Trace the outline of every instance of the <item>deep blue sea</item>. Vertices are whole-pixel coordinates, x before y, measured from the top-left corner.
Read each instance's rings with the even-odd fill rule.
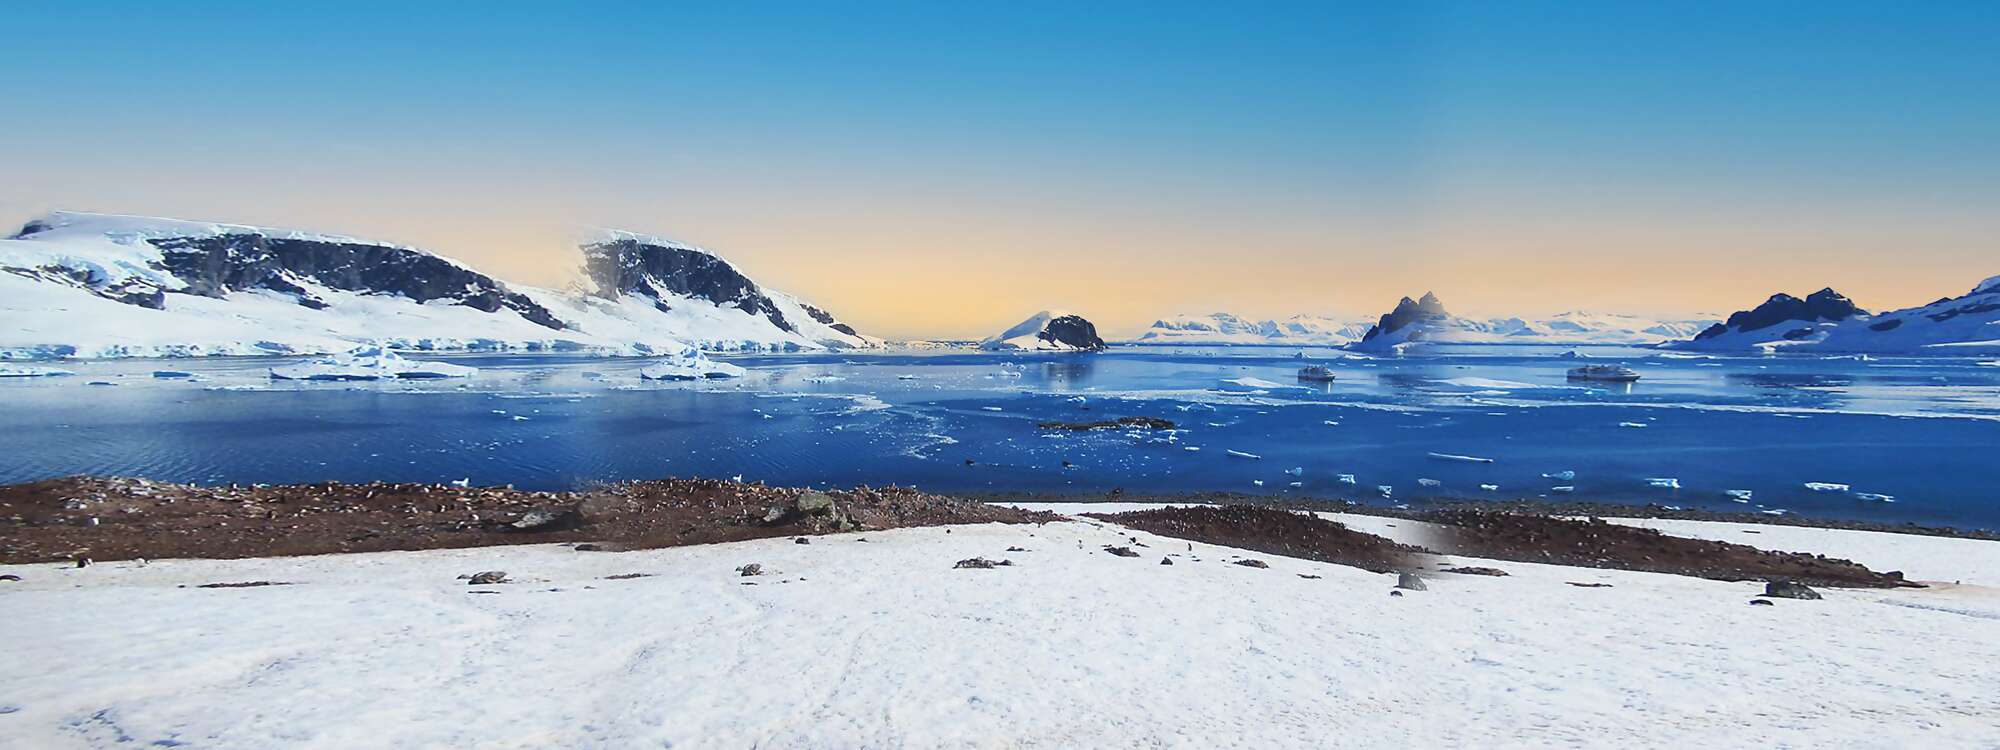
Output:
[[[469,380],[350,383],[272,382],[266,376],[275,359],[139,360],[64,363],[76,376],[0,380],[0,483],[88,472],[202,483],[457,480],[559,490],[620,479],[695,476],[798,485],[902,484],[947,491],[1219,490],[1399,503],[1422,497],[1576,499],[2000,529],[2000,368],[1973,359],[1701,357],[1608,347],[1583,348],[1593,362],[1625,364],[1644,375],[1636,385],[1598,386],[1567,383],[1562,348],[1458,346],[1407,357],[1354,358],[1326,349],[1304,353],[1336,370],[1336,382],[1300,387],[1297,350],[1243,347],[1122,348],[1096,355],[933,353],[778,355],[730,358],[752,371],[745,379],[660,384],[637,378],[646,361],[548,355],[439,357],[482,369]],[[1037,421],[1108,419],[1149,415],[1179,422],[1179,431],[1062,432],[1037,429]],[[194,379],[155,379],[160,368],[193,372]],[[1808,482],[1846,485],[1850,491],[1813,491]],[[1442,459],[1432,453],[1491,459],[1491,464]],[[1748,503],[1729,497],[1727,490],[1750,490]]]

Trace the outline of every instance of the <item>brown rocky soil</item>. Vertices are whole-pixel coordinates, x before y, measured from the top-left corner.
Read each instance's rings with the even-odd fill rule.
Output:
[[[99,560],[142,558],[229,558],[467,547],[526,543],[589,542],[599,549],[648,548],[873,529],[990,522],[1030,523],[1054,520],[1053,514],[1022,511],[894,487],[827,492],[720,481],[675,479],[618,483],[576,492],[533,492],[508,489],[386,483],[203,487],[125,478],[66,478],[0,487],[0,562],[9,564],[92,558]]]
[[[1441,553],[1491,559],[1679,574],[1726,581],[1793,581],[1819,587],[1890,587],[1919,585],[1906,582],[1899,572],[1879,573],[1847,560],[1805,553],[1767,551],[1744,545],[1671,536],[1655,530],[1608,523],[1600,519],[1574,520],[1519,513],[1460,510],[1431,511],[1419,517],[1443,528],[1428,544]]]
[[[1266,507],[1236,505],[1163,508],[1086,516],[1158,535],[1305,559],[1347,565],[1377,572],[1414,571],[1429,558],[1424,549],[1399,544],[1385,538],[1349,529],[1345,525],[1313,515]]]

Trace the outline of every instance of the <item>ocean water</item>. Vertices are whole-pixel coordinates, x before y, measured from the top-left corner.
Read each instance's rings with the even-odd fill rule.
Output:
[[[1607,347],[1583,348],[1592,362],[1625,364],[1644,375],[1636,384],[1611,386],[1568,383],[1560,348],[1458,346],[1407,357],[1358,357],[1324,349],[1302,352],[1338,374],[1331,384],[1300,384],[1296,350],[1246,347],[1122,348],[1096,355],[933,353],[775,355],[731,358],[752,374],[728,382],[654,383],[637,378],[646,361],[548,355],[439,357],[482,369],[469,380],[362,383],[272,382],[266,372],[281,359],[66,362],[76,376],[0,380],[0,483],[88,472],[203,483],[470,480],[476,484],[559,490],[621,479],[696,476],[797,485],[902,484],[944,491],[1230,491],[1394,504],[1424,497],[1572,499],[2000,529],[2000,368],[1974,359],[1711,357]],[[1158,416],[1178,423],[1174,431],[1061,432],[1037,428],[1040,421],[1091,421],[1124,416]],[[155,378],[154,369],[194,372],[193,379]],[[1846,484],[1850,491],[1813,491],[1808,482]],[[1748,503],[1729,497],[1728,490],[1750,490]],[[1476,464],[1433,454],[1492,459]]]

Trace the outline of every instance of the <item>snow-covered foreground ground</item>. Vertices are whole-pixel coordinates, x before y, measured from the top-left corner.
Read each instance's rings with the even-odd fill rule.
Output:
[[[1393,576],[1136,534],[1142,558],[1117,558],[1099,549],[1130,536],[1116,527],[1068,522],[1038,526],[962,526],[622,553],[580,552],[549,546],[255,560],[8,566],[23,581],[0,584],[0,747],[41,748],[171,745],[210,748],[339,747],[1468,747],[1992,747],[2000,743],[2000,580],[2000,544],[1784,528],[1786,546],[1840,545],[1874,565],[1947,541],[1953,551],[1908,568],[1967,585],[1907,591],[1828,590],[1825,600],[1747,606],[1759,584],[1498,562],[1510,578],[1438,575],[1425,591],[1390,598]],[[470,588],[457,575],[503,569],[520,583]],[[975,556],[1013,559],[1014,567],[955,571],[953,562]],[[199,590],[199,583],[284,580],[293,586]],[[1405,521],[1349,517],[1358,527],[1405,534]],[[1268,561],[1269,570],[1229,564],[1238,554]],[[745,579],[734,568],[755,561],[767,573]]]

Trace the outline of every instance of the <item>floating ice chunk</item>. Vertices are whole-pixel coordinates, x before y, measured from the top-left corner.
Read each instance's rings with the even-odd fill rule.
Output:
[[[1258,479],[1254,479],[1256,480],[1252,480],[1253,485],[1262,487],[1265,483],[1264,480]]]
[[[1285,473],[1292,476],[1302,476],[1303,472],[1302,467],[1295,467],[1285,470]]]
[[[1484,483],[1477,486],[1482,490],[1492,492],[1498,491],[1501,487],[1497,484]]]
[[[513,421],[528,421],[531,419],[529,417],[520,415],[513,415],[509,418]]]
[[[1087,399],[1083,396],[1073,396],[1065,400],[1071,403],[1082,404],[1087,402]]]
[[[1193,452],[1197,452],[1202,449],[1198,446],[1183,446],[1185,451]]]
[[[1255,454],[1232,449],[1226,449],[1226,453],[1230,456],[1241,458],[1257,460],[1261,460],[1262,456]]]
[[[470,477],[457,480],[452,480],[450,483],[451,486],[462,488],[470,488]]]
[[[1391,497],[1393,493],[1393,487],[1389,485],[1380,485],[1375,488],[1380,496],[1386,498]]]
[[[1775,516],[1782,516],[1787,515],[1790,511],[1783,509],[1767,509],[1758,511],[1763,514]]]
[[[846,378],[835,375],[818,375],[804,378],[803,381],[811,383],[831,383],[844,381]]]
[[[1650,426],[1648,423],[1626,421],[1618,423],[1618,427],[1629,428],[1646,428]]]
[[[1427,478],[1419,478],[1417,481],[1420,486],[1427,487],[1440,487],[1443,483],[1439,480]]]
[[[1573,486],[1556,486],[1550,488],[1550,492],[1563,494],[1574,493],[1575,487]]]
[[[698,350],[691,348],[640,371],[642,379],[679,381],[739,377],[745,375],[747,371],[743,368],[735,365],[714,361]]]
[[[1287,485],[1294,488],[1299,488],[1303,487],[1304,483],[1300,481],[1293,481]]]
[[[914,374],[899,374],[897,377],[898,380],[915,380],[918,376]]]
[[[1576,473],[1572,470],[1565,470],[1556,472],[1546,473],[1540,475],[1544,478],[1566,481],[1574,480]]]
[[[1892,503],[1897,502],[1894,496],[1885,494],[1864,492],[1855,492],[1854,495],[1858,499],[1877,502]]]
[[[468,377],[476,373],[476,368],[445,363],[409,360],[381,346],[362,346],[346,352],[301,363],[270,368],[269,374],[272,379],[286,380],[335,381],[367,381],[387,379],[426,379]]]
[[[1844,493],[1850,491],[1850,486],[1846,484],[1817,482],[1807,482],[1803,485],[1808,489],[1815,492],[1829,492]]]
[[[1725,490],[1724,494],[1736,502],[1741,503],[1749,503],[1753,498],[1754,494],[1752,490],[1744,489],[1732,489]]]
[[[156,370],[151,373],[152,377],[160,379],[184,379],[193,377],[193,373],[185,371],[167,370]]]
[[[1350,485],[1354,485],[1358,483],[1354,474],[1338,474],[1336,478],[1338,482]]]
[[[1427,456],[1434,459],[1459,462],[1489,464],[1494,463],[1494,459],[1464,455],[1429,452]]]
[[[1001,407],[993,406],[986,406],[980,408],[985,411],[996,412],[1001,412],[1005,410]]]
[[[1249,376],[1225,379],[1220,382],[1226,385],[1252,389],[1276,389],[1294,387],[1271,381]]]
[[[35,377],[54,377],[75,375],[72,371],[53,368],[31,367],[0,367],[0,377],[18,378]]]
[[[1647,485],[1658,488],[1680,489],[1680,484],[1677,478],[1646,478]]]

